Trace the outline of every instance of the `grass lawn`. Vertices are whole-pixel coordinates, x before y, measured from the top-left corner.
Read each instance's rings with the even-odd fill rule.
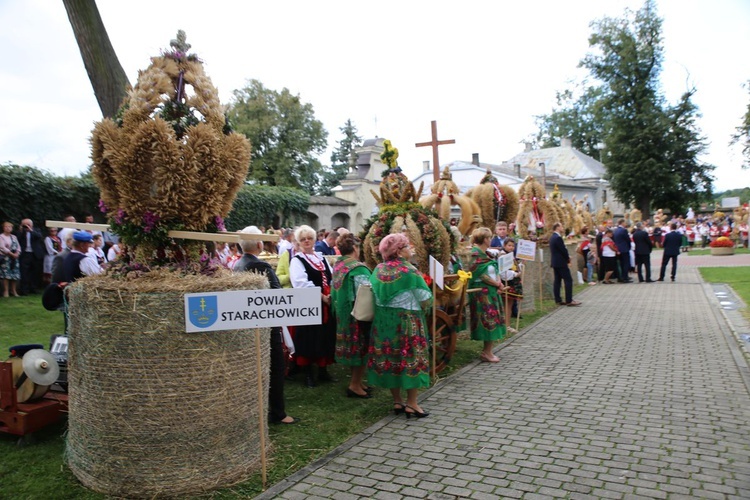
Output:
[[[686,255],[710,255],[710,248],[705,248],[703,249],[698,247],[690,250]],[[739,247],[735,247],[735,254],[745,254],[750,253],[750,249],[743,248]],[[684,255],[686,254],[681,254]]]
[[[750,267],[743,266],[741,267],[710,267],[700,268],[699,270],[704,280],[711,283],[724,283],[732,287],[735,292],[746,304],[750,304]],[[750,320],[750,312],[746,309],[741,312]]]
[[[269,431],[272,451],[268,468],[268,487],[322,456],[390,413],[392,405],[389,391],[379,389],[370,400],[349,399],[344,396],[349,372],[343,367],[334,365],[331,372],[339,382],[321,385],[314,389],[304,388],[302,374],[286,382],[285,389],[287,413],[303,420],[294,426],[270,426]],[[18,437],[0,432],[0,498],[29,498],[83,499],[106,498],[82,487],[64,463],[64,435],[67,424],[63,421],[35,434],[32,443],[22,446],[17,445]],[[62,313],[43,310],[40,295],[0,299],[0,359],[6,359],[9,345],[25,343],[39,343],[49,348],[50,335],[62,333],[64,326]],[[469,340],[468,331],[459,333],[456,353],[449,366],[439,376],[446,377],[478,358],[483,343]],[[210,493],[211,498],[253,497],[262,491],[261,477],[259,473],[248,481],[237,486]],[[529,325],[556,307],[552,301],[546,301],[542,311],[521,314],[520,328]],[[575,285],[576,294],[586,287]]]

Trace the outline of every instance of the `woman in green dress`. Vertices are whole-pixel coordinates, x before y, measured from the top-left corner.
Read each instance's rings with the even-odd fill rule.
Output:
[[[408,418],[413,417],[422,418],[429,415],[417,403],[418,389],[429,387],[430,382],[428,360],[429,352],[425,309],[431,305],[432,295],[421,274],[409,261],[413,254],[408,238],[402,233],[388,235],[380,242],[379,251],[384,261],[376,267],[370,279],[376,304],[367,363],[368,371],[368,381],[371,385],[391,389],[395,414],[405,413]],[[406,403],[402,397],[402,389],[406,391]]]
[[[505,322],[502,314],[501,303],[499,292],[504,288],[500,279],[497,261],[486,252],[490,246],[492,234],[488,228],[480,227],[473,232],[471,238],[472,245],[470,271],[472,275],[470,288],[476,288],[480,290],[473,293],[472,298],[469,302],[471,315],[470,326],[470,335],[472,340],[484,341],[484,347],[479,359],[484,362],[495,363],[499,362],[499,358],[492,352],[494,342],[502,339],[506,332]]]
[[[351,378],[346,393],[347,397],[370,398],[368,388],[363,387],[363,379],[365,368],[365,361],[369,344],[369,334],[371,323],[357,321],[351,314],[359,286],[363,284],[369,286],[371,273],[365,264],[359,261],[359,246],[360,242],[352,233],[340,235],[336,242],[336,247],[341,253],[333,267],[333,276],[332,299],[336,320],[336,342],[335,359],[339,364],[351,367]]]

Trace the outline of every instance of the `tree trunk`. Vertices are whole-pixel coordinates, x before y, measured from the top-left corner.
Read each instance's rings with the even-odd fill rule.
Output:
[[[80,52],[97,100],[104,117],[113,117],[117,112],[126,94],[130,84],[113,48],[94,0],[63,0]]]
[[[644,221],[651,218],[651,201],[650,197],[646,196],[642,196],[638,198],[637,208],[641,211],[642,217]]]

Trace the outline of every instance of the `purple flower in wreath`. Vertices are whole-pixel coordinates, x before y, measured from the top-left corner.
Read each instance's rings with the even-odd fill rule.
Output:
[[[103,213],[106,213],[108,210],[108,208],[102,199],[100,199],[98,205],[99,210]]]
[[[159,216],[150,211],[146,211],[143,216],[143,221],[144,225],[143,230],[146,233],[150,233],[154,228],[159,221]]]
[[[226,228],[222,217],[217,215],[215,218],[215,224],[218,232],[226,232]]]
[[[123,224],[124,221],[126,217],[126,213],[122,208],[118,209],[117,213],[114,218],[114,222],[119,225]]]

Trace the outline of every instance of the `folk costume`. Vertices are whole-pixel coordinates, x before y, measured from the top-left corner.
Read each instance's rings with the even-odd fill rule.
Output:
[[[295,327],[295,334],[294,341],[297,364],[301,366],[308,366],[312,363],[322,368],[334,362],[335,342],[335,323],[330,306],[321,301],[322,313],[322,322],[318,325],[307,325]],[[323,294],[329,295],[332,277],[331,270],[325,258],[315,253],[309,253],[300,252],[290,261],[290,274],[291,282],[294,288],[320,287]]]
[[[504,300],[506,295],[508,296],[509,300],[517,300],[519,301],[523,299],[522,274],[521,264],[519,259],[515,258],[514,257],[513,264],[509,270],[502,273],[500,276],[505,282],[506,289],[500,293],[501,299]]]
[[[489,257],[487,253],[475,245],[471,252],[470,270],[472,277],[469,288],[478,288],[482,290],[474,293],[470,302],[470,336],[472,340],[487,341],[495,341],[503,339],[506,333],[505,320],[502,313],[502,308],[498,288],[490,284],[490,281],[498,282],[500,279],[497,261]]]
[[[369,336],[370,324],[358,321],[351,315],[355,300],[357,291],[360,285],[369,283],[371,272],[364,263],[357,261],[353,256],[339,256],[333,267],[332,305],[336,319],[336,341],[335,358],[338,363],[347,366],[363,366],[369,345]]]
[[[432,295],[427,285],[419,272],[412,264],[401,258],[396,258],[377,265],[370,279],[377,308],[372,327],[367,363],[369,384],[390,389],[416,389],[429,387],[430,382],[428,361],[429,353],[426,316],[422,304],[426,302],[431,303]]]

